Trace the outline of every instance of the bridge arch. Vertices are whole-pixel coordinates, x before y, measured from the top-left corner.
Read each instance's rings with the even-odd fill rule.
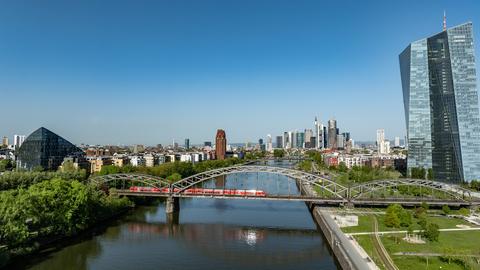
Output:
[[[378,191],[391,188],[395,188],[401,186],[407,186],[420,187],[438,191],[442,192],[449,196],[458,200],[465,201],[467,199],[471,199],[471,194],[469,190],[462,188],[458,186],[435,181],[418,179],[402,178],[397,179],[390,179],[378,180],[364,183],[353,186],[349,188],[348,195],[348,199],[356,199],[372,193]]]
[[[135,173],[119,173],[115,174],[111,174],[99,176],[96,176],[90,179],[90,182],[94,184],[101,185],[107,184],[113,182],[116,184],[119,183],[125,185],[127,182],[132,183],[140,183],[147,187],[158,188],[169,187],[170,183],[166,179],[159,177],[150,175]]]
[[[172,183],[172,188],[178,190],[172,193],[175,194],[180,194],[186,190],[198,184],[216,177],[221,176],[239,173],[268,173],[286,176],[299,181],[303,183],[307,183],[311,185],[317,186],[338,198],[345,199],[347,190],[347,188],[335,182],[323,177],[298,170],[279,167],[251,165],[246,166],[238,165],[236,166],[226,167],[212,170],[196,174],[181,180],[173,184]]]

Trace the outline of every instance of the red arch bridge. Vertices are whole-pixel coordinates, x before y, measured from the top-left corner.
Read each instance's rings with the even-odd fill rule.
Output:
[[[404,178],[379,180],[347,186],[338,183],[322,174],[314,174],[294,169],[270,166],[244,165],[239,165],[211,170],[193,175],[173,183],[163,178],[149,175],[133,173],[123,173],[92,177],[91,182],[102,188],[123,196],[167,197],[167,212],[174,211],[178,206],[178,198],[190,197],[205,198],[296,201],[310,202],[323,205],[380,206],[396,203],[406,206],[415,206],[425,202],[433,206],[447,205],[452,206],[479,206],[480,198],[477,194],[459,186],[435,181]],[[297,188],[291,188],[288,180],[288,194],[272,192],[266,192],[258,189],[225,189],[225,175],[258,174],[263,174],[284,176],[293,181]],[[220,179],[224,181],[220,188],[204,188],[208,180]],[[277,178],[272,180],[277,182],[286,180]],[[245,177],[241,177],[240,182],[244,181]],[[257,180],[261,184],[262,180]]]

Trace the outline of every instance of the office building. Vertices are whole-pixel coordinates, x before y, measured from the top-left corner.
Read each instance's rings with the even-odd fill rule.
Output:
[[[212,146],[212,142],[208,141],[205,141],[204,143],[204,147],[211,147]]]
[[[266,151],[269,152],[273,152],[273,146],[272,137],[269,133],[267,136]]]
[[[307,148],[313,148],[315,147],[315,143],[312,129],[305,129],[304,142],[304,147]]]
[[[389,141],[385,141],[385,134],[384,129],[378,129],[377,132],[377,137],[376,142],[377,150],[378,154],[389,154],[390,150],[390,143]]]
[[[2,139],[2,146],[8,146],[9,142],[8,137],[4,136]]]
[[[317,117],[315,117],[315,123],[314,121],[315,129],[315,133],[316,138],[315,143],[315,147],[318,149],[323,149],[325,148],[326,134],[326,130],[324,126],[317,120]]]
[[[14,135],[14,147],[15,149],[19,149],[21,145],[22,145],[25,140],[26,136],[24,135]]]
[[[458,183],[475,179],[480,179],[480,122],[476,76],[472,23],[468,23],[446,29],[445,25],[443,31],[432,36],[412,42],[399,56],[407,131],[407,139],[405,143],[408,147],[407,167],[409,172],[415,167],[422,167],[426,169],[432,169],[435,180]]]
[[[395,137],[394,142],[394,147],[400,147],[400,137]]]
[[[296,132],[295,134],[296,140],[295,138],[296,144],[296,148],[304,148],[304,143],[305,133],[303,132]]]
[[[46,170],[56,170],[67,156],[83,155],[83,151],[63,138],[43,127],[41,127],[28,136],[18,150],[17,157],[17,168],[21,168],[30,170],[39,166]]]
[[[188,138],[184,140],[186,141],[185,142],[184,146],[186,150],[189,150],[190,148],[190,142]]]
[[[337,147],[337,141],[336,143],[337,135],[337,125],[336,120],[332,119],[328,121],[328,148],[332,149],[336,149]]]
[[[216,135],[216,141],[215,150],[216,158],[217,160],[221,160],[225,159],[226,155],[226,148],[227,144],[226,135],[225,131],[221,129],[218,129]]]
[[[276,148],[283,148],[283,136],[276,136]]]

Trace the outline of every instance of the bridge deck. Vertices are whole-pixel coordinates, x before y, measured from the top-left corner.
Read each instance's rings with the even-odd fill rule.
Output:
[[[390,204],[397,203],[406,206],[418,206],[425,202],[432,206],[441,206],[446,205],[459,207],[464,206],[480,205],[480,201],[466,201],[444,200],[436,200],[427,198],[407,199],[357,199],[348,201],[341,198],[323,198],[316,196],[294,195],[278,195],[256,196],[224,195],[202,194],[191,194],[173,193],[173,194],[154,192],[141,192],[126,190],[116,190],[115,193],[122,196],[156,197],[167,197],[171,196],[181,198],[194,198],[217,199],[236,199],[259,200],[282,201],[293,201],[312,202],[321,205],[340,205],[348,203],[352,203],[357,206],[386,206]]]

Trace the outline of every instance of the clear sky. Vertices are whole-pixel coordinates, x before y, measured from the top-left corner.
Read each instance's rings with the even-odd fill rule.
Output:
[[[405,135],[405,127],[398,55],[409,43],[441,31],[443,11],[447,11],[447,24],[451,26],[469,21],[473,21],[478,64],[480,28],[480,1],[412,1],[262,1],[258,0],[220,1],[195,0],[187,1],[45,1],[0,0],[0,94],[2,113],[0,124],[0,135],[28,134],[42,125],[75,143],[102,144],[168,144],[174,139],[181,143],[187,137],[194,144],[213,139],[217,128],[225,128],[229,142],[254,141],[269,134],[276,136],[287,130],[312,128],[315,114],[324,122],[333,117],[337,120],[341,131],[350,131],[355,140],[374,140],[377,128],[384,128],[388,139]]]

